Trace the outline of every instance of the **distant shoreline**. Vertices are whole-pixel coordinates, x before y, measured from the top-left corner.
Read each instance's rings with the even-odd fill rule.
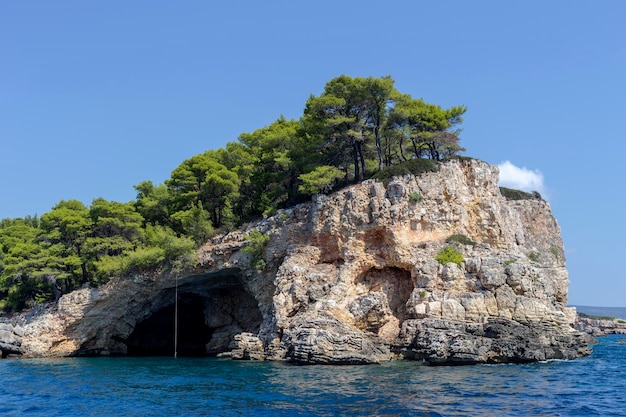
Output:
[[[578,313],[582,313],[589,316],[608,317],[623,319],[626,319],[626,307],[607,307],[589,306],[573,305],[570,307],[575,307]]]

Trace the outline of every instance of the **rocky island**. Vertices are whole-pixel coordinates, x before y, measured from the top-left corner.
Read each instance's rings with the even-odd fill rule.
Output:
[[[215,355],[237,359],[280,360],[303,364],[364,364],[397,359],[419,360],[431,364],[517,363],[555,359],[571,359],[590,354],[588,335],[573,328],[576,311],[567,308],[568,278],[560,230],[547,202],[539,198],[507,198],[498,186],[498,168],[476,160],[456,159],[440,164],[438,172],[399,176],[385,183],[370,179],[328,195],[316,194],[311,201],[289,208],[230,233],[215,236],[198,250],[199,266],[179,273],[136,274],[130,278],[113,280],[97,288],[85,287],[62,296],[55,304],[34,313],[16,315],[0,329],[2,356],[17,354],[27,357],[94,355],[150,355],[154,354]],[[252,232],[267,237],[256,250],[247,250]]]
[[[584,315],[578,314],[574,327],[578,330],[582,331],[596,337],[604,336],[610,334],[626,334],[626,322],[623,320],[618,318],[600,317],[591,317]]]

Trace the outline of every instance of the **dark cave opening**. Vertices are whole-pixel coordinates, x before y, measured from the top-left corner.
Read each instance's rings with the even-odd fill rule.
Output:
[[[128,356],[173,356],[175,349],[175,305],[171,304],[157,311],[145,320],[139,323],[126,341]],[[177,356],[206,356],[206,345],[212,337],[213,330],[205,324],[204,302],[202,297],[194,294],[180,294],[178,304]]]
[[[209,289],[190,286],[178,294],[178,321],[177,356],[213,356],[233,349],[236,335],[245,332],[256,334],[260,328],[262,317],[257,301],[251,294],[239,285],[232,285]],[[142,321],[136,324],[132,332],[125,340],[128,356],[174,356],[175,304],[171,303],[156,307],[152,314]],[[174,300],[174,293],[162,295],[164,299]]]

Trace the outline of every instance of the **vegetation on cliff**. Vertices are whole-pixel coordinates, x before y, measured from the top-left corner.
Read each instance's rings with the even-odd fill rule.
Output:
[[[465,150],[459,146],[459,125],[466,110],[462,105],[447,109],[398,92],[391,77],[353,78],[343,75],[329,81],[320,96],[310,95],[300,120],[287,120],[283,116],[267,126],[239,136],[238,141],[229,143],[223,148],[204,152],[183,161],[163,184],[156,185],[147,180],[136,185],[137,196],[134,201],[124,203],[95,199],[89,208],[77,200],[62,201],[40,217],[34,216],[1,220],[0,225],[0,309],[19,310],[40,302],[52,300],[85,284],[96,285],[107,281],[111,276],[160,268],[177,268],[193,264],[193,249],[203,243],[218,230],[230,229],[259,216],[270,215],[278,209],[304,201],[309,195],[331,190],[375,176],[382,180],[401,173],[417,173],[436,169],[436,163]]]
[[[541,195],[536,191],[530,193],[519,190],[512,189],[504,187],[500,187],[500,191],[503,196],[509,200],[517,200],[542,199]]]

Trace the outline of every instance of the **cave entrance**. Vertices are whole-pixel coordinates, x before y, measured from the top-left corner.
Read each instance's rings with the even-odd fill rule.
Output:
[[[178,325],[177,352],[178,356],[214,356],[222,352],[230,351],[234,346],[234,336],[244,332],[258,334],[262,320],[262,315],[255,298],[240,285],[228,285],[211,288],[195,283],[179,289],[178,302]],[[175,306],[173,302],[174,292],[161,294],[162,300],[173,300],[154,307],[154,312],[144,320],[138,323],[125,341],[128,356],[174,356]]]
[[[173,356],[175,349],[175,305],[171,304],[159,310],[143,321],[137,324],[133,332],[127,340],[127,353],[131,356]],[[190,294],[180,294],[178,304],[178,341],[177,352],[179,356],[206,356],[206,346],[211,338],[213,330],[205,324],[204,303],[201,296]]]

